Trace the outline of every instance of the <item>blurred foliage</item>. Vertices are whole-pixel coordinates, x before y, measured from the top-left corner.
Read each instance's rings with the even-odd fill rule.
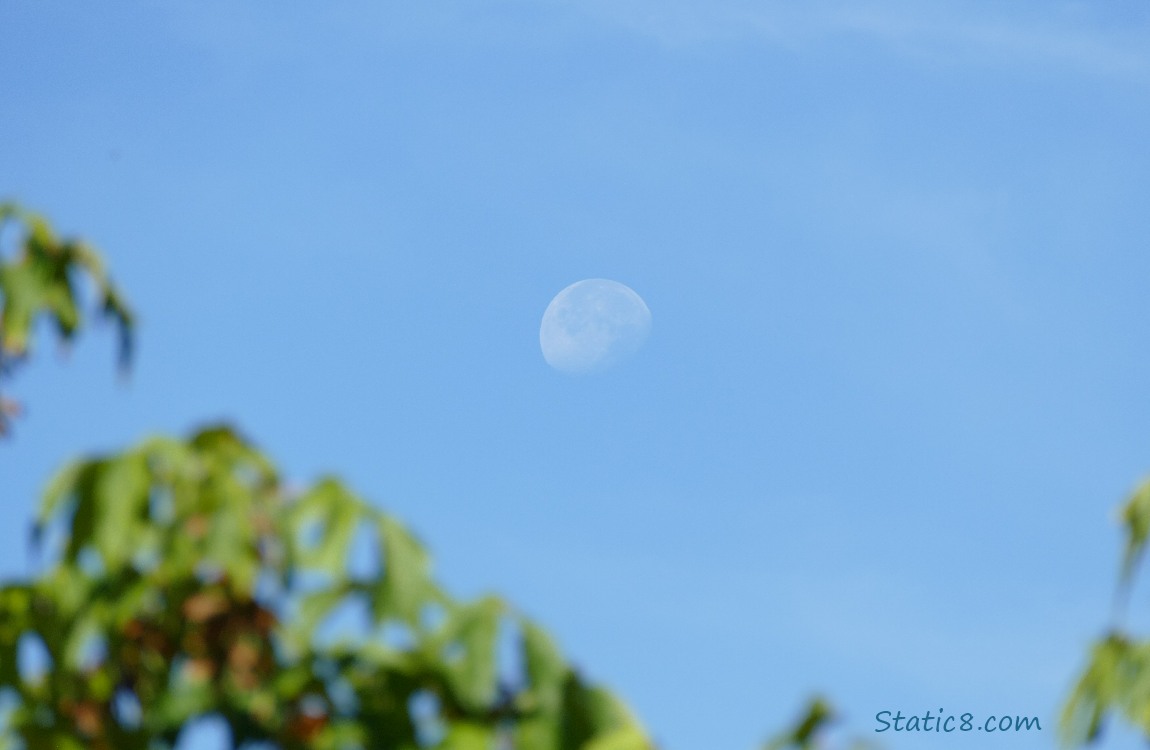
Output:
[[[424,546],[400,523],[330,476],[302,489],[287,485],[269,458],[230,427],[215,425],[184,439],[156,437],[122,453],[74,461],[54,476],[44,493],[32,533],[40,574],[0,586],[0,750],[160,750],[173,747],[189,722],[213,715],[227,724],[233,748],[262,746],[291,750],[652,750],[654,744],[626,706],[606,689],[588,683],[562,655],[544,630],[495,596],[456,602],[434,580]],[[48,319],[67,343],[84,323],[76,287],[83,277],[94,285],[101,310],[119,327],[121,364],[130,358],[134,318],[93,250],[80,241],[60,241],[44,219],[9,204],[0,205],[0,230],[12,222],[22,230],[15,258],[0,258],[0,376],[26,357],[39,319]],[[768,745],[768,750],[814,749],[833,712],[825,702],[815,699],[793,727]],[[0,399],[0,431],[16,406]]]
[[[197,716],[218,715],[229,725],[235,747],[267,741],[281,748],[494,748],[498,743],[526,750],[639,750],[652,747],[641,727],[617,698],[581,678],[541,629],[494,596],[464,603],[453,600],[433,581],[425,548],[400,524],[331,477],[296,492],[286,487],[269,459],[229,428],[213,427],[184,440],[154,438],[122,454],[76,462],[55,476],[45,494],[36,528],[37,547],[50,559],[40,578],[0,588],[0,684],[16,697],[9,728],[29,750],[171,748],[183,727]],[[499,643],[509,635],[517,646],[513,665],[499,663]]]
[[[834,713],[829,704],[819,696],[811,700],[793,727],[780,733],[766,743],[763,750],[818,750],[821,746],[821,734],[834,720]]]
[[[763,750],[821,750],[826,747],[826,731],[839,720],[835,710],[822,696],[816,696],[809,700],[791,727],[782,731],[771,739],[764,745]],[[853,750],[874,750],[880,746],[855,738],[849,746]]]
[[[94,286],[100,311],[117,325],[120,336],[120,362],[126,367],[131,356],[134,318],[126,302],[108,278],[99,255],[82,241],[59,239],[44,217],[23,209],[13,203],[0,203],[0,240],[13,226],[19,234],[14,258],[0,257],[0,378],[7,376],[28,353],[37,323],[42,319],[49,320],[62,340],[69,343],[86,320],[78,299],[77,287],[84,278]],[[0,395],[0,434],[7,433],[11,418],[19,412],[19,404]]]
[[[1077,747],[1100,739],[1109,715],[1115,714],[1139,729],[1145,736],[1150,737],[1150,639],[1133,637],[1118,626],[1114,626],[1094,644],[1083,669],[1063,710],[1060,725],[1060,733],[1064,744]],[[1136,570],[1150,539],[1150,480],[1140,486],[1120,509],[1120,520],[1125,540],[1118,581],[1119,602],[1128,598]]]

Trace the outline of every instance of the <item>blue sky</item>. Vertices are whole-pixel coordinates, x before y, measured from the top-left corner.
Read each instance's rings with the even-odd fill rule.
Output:
[[[440,576],[460,596],[499,591],[552,629],[578,665],[625,696],[668,750],[753,747],[820,690],[842,707],[845,728],[895,747],[1053,747],[1053,718],[1091,639],[1107,625],[1119,550],[1112,509],[1150,468],[1146,294],[1150,174],[1150,8],[1137,2],[906,3],[483,0],[471,3],[171,4],[11,2],[0,13],[0,196],[13,197],[99,245],[142,316],[138,361],[126,386],[113,376],[111,332],[94,330],[64,359],[47,342],[12,385],[29,412],[0,453],[0,491],[9,522],[0,543],[0,575],[25,572],[24,527],[43,481],[67,458],[222,419],[237,424],[300,483],[331,470],[412,526],[432,549]],[[617,279],[641,294],[654,316],[650,340],[637,356],[607,373],[573,379],[548,369],[538,349],[539,317],[559,289],[589,277]],[[874,735],[878,710],[1037,714],[1045,731],[1028,737]]]

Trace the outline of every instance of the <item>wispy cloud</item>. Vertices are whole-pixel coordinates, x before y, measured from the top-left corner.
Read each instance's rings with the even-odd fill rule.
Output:
[[[1150,57],[1146,43],[1150,38],[1150,19],[1142,12],[1134,18],[1115,18],[1113,7],[1101,9],[1076,3],[1044,4],[1029,12],[1019,8],[983,7],[977,4],[882,2],[868,3],[816,2],[799,5],[781,2],[749,2],[745,0],[721,0],[717,2],[629,0],[587,0],[578,7],[599,18],[675,47],[733,39],[755,39],[793,49],[811,48],[846,36],[874,40],[902,53],[954,62],[981,64],[1056,64],[1101,74],[1129,75],[1150,72]]]
[[[839,8],[823,14],[828,29],[868,36],[915,54],[948,58],[954,61],[988,64],[1016,63],[1059,64],[1091,72],[1107,74],[1144,74],[1150,67],[1150,60],[1145,51],[1146,27],[1127,26],[1120,30],[1098,18],[1072,12],[1053,4],[1044,15],[1004,15],[1001,10],[991,12],[957,8],[946,5],[922,6],[887,4]]]

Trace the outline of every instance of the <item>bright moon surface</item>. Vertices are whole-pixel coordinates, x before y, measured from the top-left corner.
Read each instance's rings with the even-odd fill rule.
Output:
[[[540,328],[540,344],[544,358],[554,369],[569,373],[578,374],[603,371],[640,349],[650,331],[651,314],[643,299],[626,285],[608,279],[587,279],[570,285],[557,294],[545,310]]]

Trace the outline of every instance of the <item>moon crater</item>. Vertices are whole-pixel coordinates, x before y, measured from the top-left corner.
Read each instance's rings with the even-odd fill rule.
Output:
[[[587,279],[572,284],[558,293],[547,307],[540,326],[540,344],[545,361],[556,370],[574,374],[581,374],[602,371],[625,359],[640,348],[650,332],[651,314],[643,299],[626,285],[608,279]]]

